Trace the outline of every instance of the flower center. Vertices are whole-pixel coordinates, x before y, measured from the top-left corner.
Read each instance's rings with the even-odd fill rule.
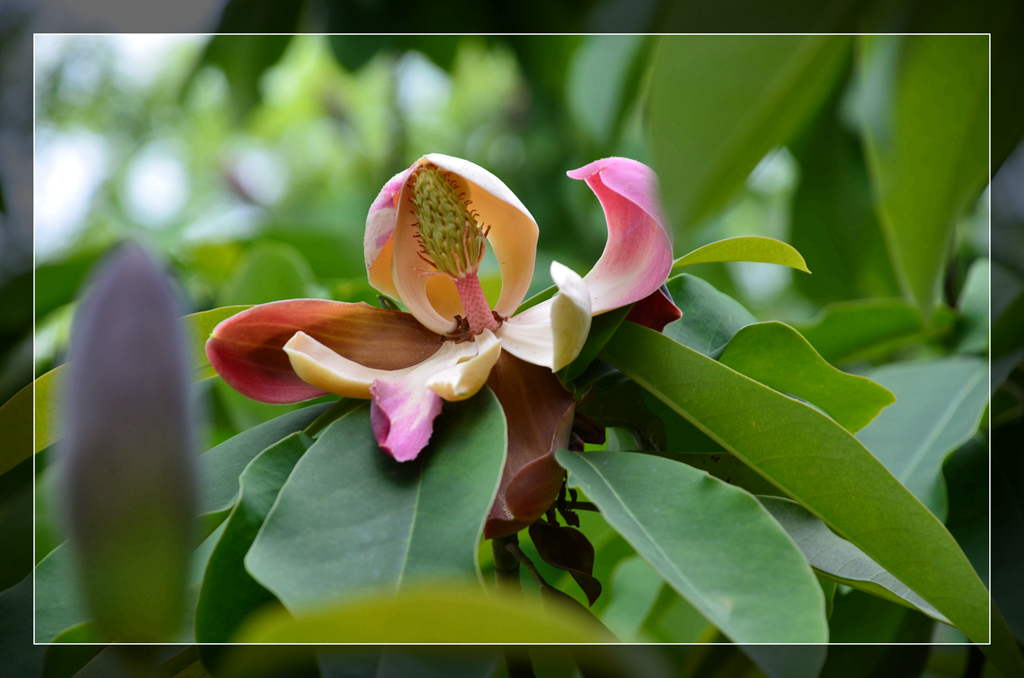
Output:
[[[502,322],[492,313],[481,288],[477,273],[486,250],[486,237],[489,230],[478,223],[476,212],[469,208],[469,203],[458,190],[450,175],[431,163],[423,163],[410,177],[415,214],[418,220],[416,236],[420,243],[420,256],[432,269],[423,271],[423,275],[444,275],[454,282],[466,313],[466,319],[456,316],[459,325],[456,338],[462,340],[470,338],[486,329],[496,330]]]

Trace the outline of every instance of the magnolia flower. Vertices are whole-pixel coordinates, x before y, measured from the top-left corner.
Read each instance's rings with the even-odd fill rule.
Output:
[[[517,314],[532,280],[539,230],[529,211],[499,178],[470,161],[431,153],[388,181],[369,209],[363,250],[370,283],[379,291],[405,304],[408,314],[367,305],[309,299],[277,302],[254,307],[219,324],[206,345],[210,362],[227,383],[252,399],[274,403],[294,403],[328,393],[371,400],[371,421],[379,447],[400,462],[414,459],[427,444],[443,402],[473,397],[487,382],[505,409],[509,438],[505,472],[487,530],[492,536],[521,529],[548,508],[561,485],[562,470],[553,460],[553,450],[566,446],[575,402],[553,373],[575,360],[588,336],[592,317],[637,302],[630,318],[659,328],[680,313],[659,291],[672,266],[671,235],[664,225],[654,173],[640,162],[608,157],[567,174],[586,181],[602,203],[610,234],[601,258],[584,278],[555,261],[550,271],[558,290],[554,297]],[[495,256],[501,270],[502,290],[492,310],[476,275],[484,256]]]

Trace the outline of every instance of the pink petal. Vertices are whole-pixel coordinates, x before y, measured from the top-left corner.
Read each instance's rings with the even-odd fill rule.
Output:
[[[408,380],[389,381],[376,379],[370,390],[372,395],[371,418],[374,434],[381,449],[398,461],[408,461],[416,458],[429,441],[432,434],[433,422],[442,410],[442,399],[419,382]]]
[[[593,162],[584,167],[567,173],[570,178],[585,180],[597,196],[603,207],[609,232],[608,242],[600,259],[584,279],[591,292],[593,311],[595,315],[638,301],[649,295],[664,283],[672,267],[672,238],[659,201],[656,175],[648,166],[633,160],[613,157]]]
[[[575,402],[571,393],[565,389],[550,369],[523,361],[503,351],[487,382],[501,403],[508,425],[508,452],[497,494],[485,524],[484,535],[487,539],[508,535],[523,529],[540,517],[556,499],[565,473],[554,459],[554,452],[567,446],[573,417]]]
[[[667,324],[679,320],[682,316],[682,312],[674,303],[666,285],[662,285],[648,296],[636,302],[630,310],[626,317],[627,320],[654,330],[661,333]]]
[[[297,376],[283,347],[300,330],[340,355],[367,367],[385,370],[401,369],[420,363],[438,351],[440,338],[424,328],[409,314],[375,308],[364,303],[353,304],[314,299],[275,302],[253,307],[226,320],[216,327],[206,344],[206,352],[212,366],[225,381],[239,392],[255,400],[271,403],[294,403],[324,395],[324,391],[308,384]]]

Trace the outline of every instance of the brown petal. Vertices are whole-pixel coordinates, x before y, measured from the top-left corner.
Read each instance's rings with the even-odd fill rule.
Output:
[[[222,378],[239,392],[255,400],[271,403],[293,403],[321,396],[325,392],[302,381],[294,371],[282,346],[301,330],[345,358],[371,368],[394,370],[418,364],[436,352],[440,345],[439,337],[422,326],[410,314],[376,308],[364,303],[350,303],[313,299],[302,299],[276,302],[256,306],[226,320],[216,327],[206,345],[206,352],[211,364]]]
[[[509,535],[523,529],[542,515],[557,498],[565,473],[554,459],[554,452],[567,446],[575,403],[571,393],[565,389],[550,369],[525,362],[503,351],[487,382],[502,404],[508,427],[508,455],[496,498],[485,525],[484,536],[488,539]]]

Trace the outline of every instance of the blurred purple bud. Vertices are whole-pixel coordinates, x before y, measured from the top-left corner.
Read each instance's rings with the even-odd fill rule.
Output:
[[[67,524],[82,596],[94,620],[112,642],[160,642],[175,634],[183,618],[189,560],[193,545],[197,507],[197,479],[193,417],[189,396],[189,366],[180,318],[181,306],[165,275],[136,244],[122,246],[93,278],[93,287],[78,309],[73,330],[65,410],[64,467]]]

